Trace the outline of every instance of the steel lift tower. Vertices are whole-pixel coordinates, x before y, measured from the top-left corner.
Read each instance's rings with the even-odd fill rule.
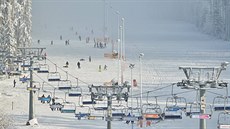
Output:
[[[230,64],[227,62],[221,63],[221,66],[217,67],[204,67],[194,66],[196,67],[190,66],[182,66],[178,68],[182,70],[183,70],[184,73],[186,77],[186,79],[181,82],[178,82],[177,85],[183,89],[192,89],[197,90],[199,91],[200,111],[198,116],[196,117],[200,119],[200,129],[207,129],[206,124],[206,119],[210,119],[211,116],[207,116],[206,111],[206,98],[205,93],[207,89],[214,89],[227,87],[227,83],[219,80],[220,75],[223,70],[226,70],[227,65]]]

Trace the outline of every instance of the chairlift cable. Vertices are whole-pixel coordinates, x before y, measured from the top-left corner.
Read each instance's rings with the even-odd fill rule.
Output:
[[[172,84],[162,87],[161,87],[157,89],[152,90],[144,92],[142,94],[146,94],[160,90],[165,89],[163,88],[167,88],[175,84],[173,82]],[[141,93],[137,93],[139,94],[135,94],[132,96],[137,96],[141,94]]]

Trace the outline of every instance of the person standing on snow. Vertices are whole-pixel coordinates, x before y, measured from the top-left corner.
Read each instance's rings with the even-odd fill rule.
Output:
[[[13,84],[15,88],[16,85],[16,80],[14,78]]]
[[[77,63],[78,69],[80,69],[80,62]]]

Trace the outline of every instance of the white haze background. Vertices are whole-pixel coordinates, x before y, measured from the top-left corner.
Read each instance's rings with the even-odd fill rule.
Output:
[[[182,71],[178,70],[179,66],[189,65],[218,66],[224,61],[229,61],[230,57],[230,47],[229,43],[203,34],[192,24],[187,21],[192,13],[186,12],[186,7],[189,7],[187,2],[182,0],[112,0],[107,3],[108,11],[108,18],[106,24],[108,27],[107,35],[116,41],[117,37],[117,20],[116,9],[120,12],[121,16],[125,18],[125,37],[127,61],[126,62],[126,68],[124,72],[124,78],[129,81],[130,79],[130,70],[127,66],[131,63],[136,64],[133,73],[133,78],[139,79],[139,65],[138,56],[140,52],[144,52],[143,63],[143,83],[144,91],[150,90],[180,81],[185,78]],[[103,54],[107,52],[111,52],[111,44],[105,49],[97,49],[93,48],[93,42],[85,44],[85,37],[90,35],[91,29],[94,29],[94,37],[102,37],[103,34],[104,10],[103,0],[33,0],[32,11],[32,16],[33,25],[32,34],[34,46],[47,47],[48,58],[60,66],[64,65],[65,61],[70,61],[70,67],[67,71],[89,84],[99,84],[117,77],[117,61],[103,58]],[[1,82],[4,88],[1,89],[1,99],[3,111],[11,115],[14,121],[14,128],[63,129],[69,129],[73,128],[82,129],[87,129],[91,128],[100,129],[106,129],[106,121],[100,120],[91,121],[85,120],[78,121],[73,114],[62,114],[59,112],[52,112],[49,108],[47,104],[42,104],[35,99],[35,107],[36,117],[38,118],[39,126],[30,127],[24,125],[28,119],[28,91],[26,91],[26,85],[18,82],[16,88],[12,88],[12,82],[14,78]],[[147,128],[160,129],[197,129],[199,126],[199,120],[186,118],[183,114],[183,120],[165,121]],[[214,113],[212,119],[207,121],[208,129],[217,129],[217,113]],[[112,122],[112,129],[127,129],[132,127],[122,122]],[[75,63],[84,57],[87,61],[88,56],[92,56],[92,62],[82,62],[82,69],[78,70]],[[221,79],[229,82],[230,69],[222,73]],[[194,102],[195,92],[181,95]],[[108,71],[98,72],[98,65],[103,65],[108,64]],[[167,94],[171,92],[171,87],[153,94],[156,95]],[[80,42],[75,34],[76,30],[83,37],[83,41]],[[208,99],[206,100],[210,103],[215,95],[207,93]],[[64,40],[70,40],[70,46],[64,46]],[[165,106],[165,98],[160,98],[160,102]],[[225,90],[218,90],[217,93],[225,93]],[[63,35],[63,41],[59,40],[59,35]],[[50,45],[51,40],[54,40],[54,46]],[[141,90],[138,88],[133,92],[137,93]],[[42,41],[39,46],[37,43],[38,39]],[[84,83],[79,84],[85,86],[84,90],[88,90]],[[45,80],[47,75],[41,75]],[[12,111],[12,101],[14,105],[14,109]],[[51,69],[54,70],[54,66],[50,65]],[[178,92],[184,91],[177,88]],[[61,97],[64,94],[59,93]],[[108,6],[112,5],[112,9]],[[72,26],[75,29],[71,30]],[[63,77],[66,74],[62,73]],[[135,124],[135,129],[138,128]]]

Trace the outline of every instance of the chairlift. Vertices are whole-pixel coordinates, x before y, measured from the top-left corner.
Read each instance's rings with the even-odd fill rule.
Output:
[[[202,103],[194,102],[189,104],[191,105],[190,106],[188,111],[187,109],[185,115],[191,117],[189,118],[198,119],[211,119],[212,113],[211,104],[210,106],[210,110],[209,108],[210,112],[209,113],[205,113],[205,114],[201,112],[201,108],[205,108],[207,107],[200,104]]]
[[[113,108],[112,111],[112,120],[115,121],[121,121],[124,119],[122,118],[126,116],[124,108]]]
[[[49,73],[49,65],[47,64],[39,64],[39,70],[38,68],[37,73]]]
[[[90,94],[83,94],[79,99],[79,104],[80,106],[84,106],[96,104],[96,102],[94,99],[93,101]]]
[[[20,80],[23,84],[24,83],[30,80],[30,76],[29,73],[25,72],[21,74],[19,78],[19,82]]]
[[[37,93],[35,92],[41,90],[41,86],[40,82],[37,82],[33,81],[33,86],[31,88],[28,84],[27,90],[31,91],[31,90],[35,93]]]
[[[138,118],[142,117],[141,110],[141,108],[135,107],[137,108],[129,107],[127,108],[125,108],[125,116],[123,118],[124,122],[125,120],[127,124],[128,123],[131,121],[137,121],[138,119]]]
[[[22,71],[19,70],[17,65],[13,64],[8,66],[10,67],[10,70],[9,75],[14,75],[12,76],[17,75],[15,76],[20,75],[22,74]]]
[[[72,102],[64,102],[63,104],[63,108],[61,108],[61,113],[75,113],[76,111],[76,104]]]
[[[61,90],[70,90],[72,88],[72,84],[70,80],[59,80],[58,83],[58,89]]]
[[[34,62],[36,63],[33,63],[32,68],[33,70],[38,71],[40,68],[39,64],[40,65],[38,62]]]
[[[95,104],[93,104],[93,109],[97,111],[104,111],[108,109],[107,104],[107,100],[103,100],[105,101],[97,101],[97,103]]]
[[[49,94],[46,98],[45,96],[46,95],[39,97],[38,98],[39,101],[40,99],[41,103],[46,103],[44,102],[50,103],[51,99],[51,96]]]
[[[61,80],[61,76],[59,72],[49,72],[48,75],[48,81],[52,82],[51,81],[53,82],[54,81],[60,81]]]
[[[156,121],[162,120],[164,119],[162,115],[162,111],[159,105],[157,104],[153,104],[149,103],[147,104],[143,104],[142,107],[143,113],[143,117],[147,120],[158,120]]]
[[[18,63],[16,64],[21,63],[24,62],[22,60],[17,58],[16,60],[13,60],[13,63]]]
[[[107,98],[102,94],[106,93],[106,90],[108,89],[101,87],[103,86],[98,86],[94,88],[95,90],[95,92],[91,92],[91,96],[92,100],[99,101],[103,101]]]
[[[164,119],[182,119],[182,111],[180,107],[176,106],[172,106],[168,107],[165,107],[164,110],[164,114],[163,112]]]
[[[63,102],[64,104],[64,99],[56,97],[53,97],[52,100],[52,104],[50,104],[50,109],[53,111],[62,111],[60,110],[64,107]],[[62,100],[62,102],[56,101],[58,100]]]
[[[229,112],[221,112],[220,114],[219,112],[218,119],[217,125],[218,124],[217,128],[220,129],[230,129],[230,116]]]
[[[181,110],[186,110],[187,105],[186,98],[182,97],[179,97],[175,95],[171,96],[173,97],[168,97],[166,100],[166,108],[172,110],[176,111]]]
[[[213,105],[214,111],[221,111],[230,110],[230,101],[229,100],[230,96],[216,96],[213,100]]]
[[[24,61],[23,64],[21,64],[22,69],[23,68],[27,68],[31,67],[30,61],[28,60]]]
[[[78,97],[82,95],[82,88],[78,86],[76,87],[72,87],[70,91],[69,89],[69,94],[68,92],[69,97]]]
[[[104,120],[105,116],[104,111],[102,113],[94,110],[91,110],[91,112],[89,116],[88,115],[88,120],[97,120],[95,119],[100,120]]]
[[[77,119],[80,120],[83,118],[84,119],[88,119],[91,115],[91,111],[90,107],[86,106],[79,106],[79,109],[77,106],[78,111],[77,109],[78,113],[75,114],[75,117],[79,118]],[[86,108],[88,109],[85,109]],[[85,112],[86,111],[88,112]]]
[[[38,91],[38,100],[42,101],[40,102],[42,103],[46,103],[44,102],[50,103],[52,96],[52,92],[44,90],[43,86],[44,88],[44,84],[43,82],[41,90]],[[42,96],[41,94],[42,91]]]

